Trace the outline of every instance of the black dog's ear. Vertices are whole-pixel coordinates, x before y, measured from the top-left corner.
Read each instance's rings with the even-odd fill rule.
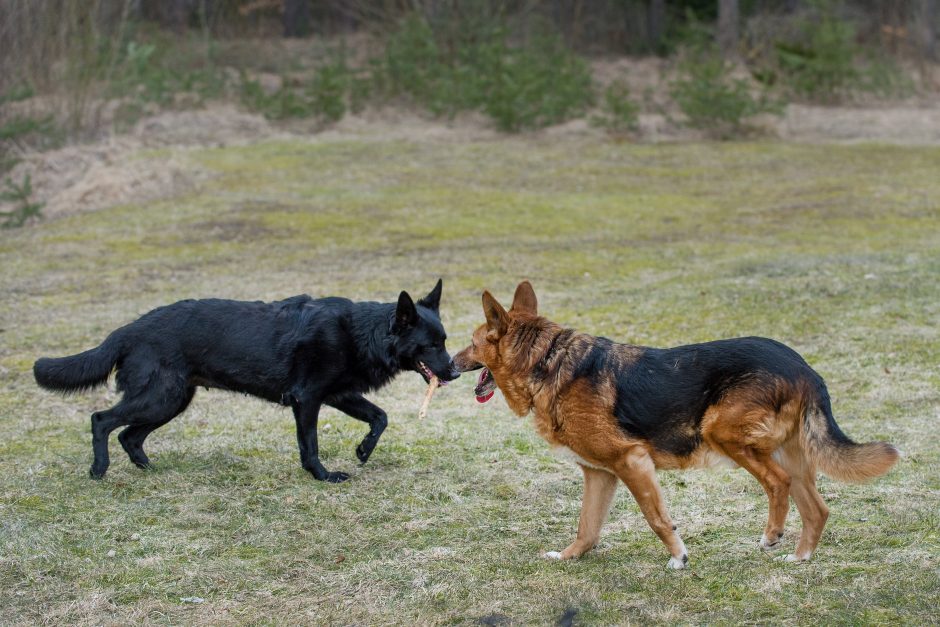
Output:
[[[418,305],[431,309],[435,312],[439,312],[439,308],[442,290],[442,279],[439,279],[436,285],[428,295],[418,301]]]
[[[418,319],[417,311],[414,303],[411,297],[406,291],[402,291],[399,296],[393,327],[393,331],[400,331],[415,325]]]

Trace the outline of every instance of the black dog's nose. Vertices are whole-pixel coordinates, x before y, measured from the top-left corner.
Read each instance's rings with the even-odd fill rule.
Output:
[[[461,375],[461,371],[457,368],[452,359],[449,365],[449,380],[453,380],[457,379]]]

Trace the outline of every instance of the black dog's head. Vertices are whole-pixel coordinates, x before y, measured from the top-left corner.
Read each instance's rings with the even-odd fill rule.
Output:
[[[438,377],[442,385],[458,377],[459,373],[454,366],[445,348],[446,335],[439,316],[439,309],[443,280],[439,280],[433,290],[426,296],[415,303],[406,291],[402,291],[399,296],[391,332],[395,339],[396,350],[401,368],[418,372],[428,383],[432,375]]]

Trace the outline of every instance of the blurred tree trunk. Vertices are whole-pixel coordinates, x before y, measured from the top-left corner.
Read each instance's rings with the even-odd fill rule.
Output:
[[[283,25],[283,31],[284,37],[304,37],[310,35],[311,25],[311,13],[309,0],[284,0]]]
[[[737,56],[738,40],[739,5],[738,0],[719,0],[718,7],[719,11],[718,18],[718,41],[719,47],[722,53],[726,58]]]
[[[938,61],[937,41],[938,35],[938,0],[921,0],[921,19],[923,26],[923,49],[925,57],[933,61]]]
[[[663,37],[665,29],[666,17],[666,5],[665,0],[650,0],[647,15],[647,45],[652,52],[657,53],[662,52]]]
[[[183,31],[187,24],[191,8],[191,0],[144,0],[138,3],[138,11],[147,18],[155,20],[163,26],[179,31]]]

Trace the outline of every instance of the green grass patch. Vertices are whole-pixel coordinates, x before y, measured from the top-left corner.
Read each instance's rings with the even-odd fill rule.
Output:
[[[0,315],[0,575],[0,623],[303,623],[332,624],[553,623],[571,611],[581,623],[928,623],[934,621],[940,539],[937,534],[940,388],[940,180],[940,150],[933,148],[803,145],[766,142],[650,146],[601,141],[514,138],[471,142],[337,141],[265,144],[200,151],[191,157],[217,174],[183,197],[46,220],[29,229],[0,232],[0,285],[6,297]],[[857,440],[888,439],[905,451],[897,470],[870,485],[852,486],[821,478],[818,485],[833,512],[814,562],[782,565],[756,548],[768,505],[757,483],[741,471],[661,473],[663,492],[692,556],[690,572],[666,572],[667,554],[625,489],[620,491],[597,551],[575,563],[541,561],[540,553],[565,547],[576,531],[581,491],[580,472],[551,454],[526,421],[513,418],[500,398],[482,407],[473,402],[471,376],[436,395],[427,421],[415,419],[425,386],[417,375],[405,375],[371,397],[390,413],[390,426],[369,463],[360,469],[353,453],[365,426],[329,409],[321,417],[321,454],[327,467],[354,475],[342,486],[315,483],[299,466],[291,412],[255,399],[201,389],[187,413],[157,431],[146,443],[155,471],[135,469],[112,437],[112,466],[103,482],[89,481],[89,413],[117,401],[112,387],[64,398],[37,389],[29,369],[36,356],[75,353],[98,344],[109,331],[156,306],[182,298],[211,296],[270,300],[300,293],[392,301],[402,288],[420,294],[444,277],[442,316],[455,352],[482,318],[479,297],[484,288],[507,300],[519,279],[533,280],[543,312],[562,323],[620,340],[662,346],[750,334],[775,337],[797,348],[828,381],[838,421]],[[799,535],[795,509],[783,543],[790,549]]]

